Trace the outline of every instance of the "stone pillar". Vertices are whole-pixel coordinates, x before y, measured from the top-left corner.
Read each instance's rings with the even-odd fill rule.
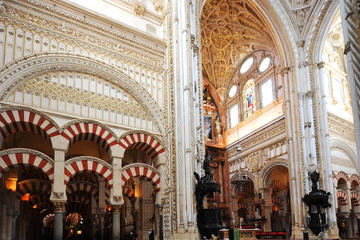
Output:
[[[54,240],[63,240],[63,226],[64,202],[53,202],[55,207],[54,214]]]
[[[122,193],[123,195],[122,186],[123,185],[121,176],[122,172],[122,163],[123,149],[118,149],[121,147],[117,144],[118,148],[116,149],[112,149],[113,151],[112,167],[113,175],[113,186],[111,190],[111,198],[110,200],[112,205],[121,205],[123,204]]]
[[[352,238],[352,223],[351,214],[346,214],[346,234],[347,238]]]
[[[64,184],[65,176],[64,172],[65,166],[65,156],[67,149],[67,145],[68,143],[60,134],[52,139],[52,143],[54,147],[54,182],[52,186],[52,192],[50,198],[51,201],[64,202],[66,201],[66,187]]]
[[[267,232],[271,231],[271,219],[272,209],[270,195],[269,189],[265,188],[262,188],[261,191],[263,198],[263,199],[265,202],[264,211],[264,215],[267,220],[264,226],[264,231]]]
[[[12,221],[13,219],[13,215],[14,213],[12,208],[10,207],[7,212],[6,230],[6,240],[11,240],[12,230],[13,221]]]
[[[330,147],[330,143],[328,125],[327,100],[326,92],[326,88],[324,85],[325,76],[324,69],[324,61],[317,64],[318,75],[317,88],[316,90],[317,98],[320,99],[319,103],[320,107],[318,108],[319,126],[319,132],[320,136],[319,140],[320,144],[320,152],[322,161],[321,163],[323,176],[320,176],[324,179],[323,182],[323,187],[326,192],[330,192],[330,196],[329,200],[331,207],[326,210],[327,214],[327,219],[329,226],[328,235],[330,239],[335,239],[339,238],[337,225],[336,218],[336,206],[337,202],[335,199],[333,182],[331,156]]]
[[[0,235],[1,239],[6,239],[6,229],[7,223],[6,225],[7,219],[7,210],[8,210],[7,205],[4,200],[0,207],[2,208],[1,214],[1,218]],[[2,197],[4,197],[3,195]]]
[[[233,227],[238,226],[239,226],[239,218],[237,208],[237,200],[236,196],[233,196],[232,201],[232,225]]]
[[[96,205],[97,203],[94,195],[93,197],[92,195],[91,200],[91,227],[92,225],[91,234],[91,240],[96,240],[96,215],[97,205]]]
[[[99,238],[100,240],[104,240],[104,221],[105,209],[99,209],[98,213],[99,223]]]
[[[169,10],[169,19],[172,23],[169,37],[173,40],[169,48],[171,56],[171,69],[170,81],[174,82],[174,87],[170,94],[179,101],[173,102],[175,122],[170,124],[174,130],[169,137],[173,137],[172,144],[176,146],[177,161],[173,163],[176,179],[176,188],[174,192],[177,195],[170,199],[176,200],[176,214],[177,218],[176,222],[177,226],[174,226],[173,239],[182,239],[180,238],[194,239],[198,237],[196,219],[196,208],[194,198],[194,171],[201,174],[201,164],[204,154],[203,118],[202,113],[202,82],[201,71],[199,65],[199,54],[200,36],[196,27],[200,19],[197,15],[197,4],[194,4],[189,1],[170,1]],[[164,228],[164,239],[170,238],[170,228],[166,226]],[[169,222],[169,219],[164,219],[164,223]],[[173,201],[170,206],[174,204]]]
[[[303,186],[304,186],[302,172],[302,167],[301,152],[298,146],[301,144],[298,130],[297,122],[299,122],[298,112],[295,109],[299,108],[297,102],[297,97],[293,90],[296,88],[295,80],[294,82],[295,75],[289,66],[283,69],[282,73],[284,80],[284,96],[286,116],[286,125],[287,145],[289,157],[289,176],[290,194],[291,208],[297,210],[292,212],[292,234],[291,239],[301,239],[303,236],[302,232],[304,223],[303,224],[304,205],[301,200],[304,189]]]
[[[119,205],[112,205],[113,223],[113,240],[120,240],[120,210],[121,206]]]
[[[54,240],[63,240],[63,223],[64,205],[67,199],[66,194],[66,187],[64,184],[65,155],[67,148],[67,141],[60,135],[53,137],[52,142],[54,149],[54,182],[52,185],[52,190],[51,194],[50,199],[53,203],[55,207],[54,218]]]
[[[8,190],[6,196],[7,194],[7,208],[5,218],[6,216],[6,220],[3,224],[5,228],[6,236],[7,237],[3,239],[9,240],[12,240],[12,235],[15,230],[16,226],[14,222],[14,218],[15,220],[17,215],[16,198],[16,192],[15,192]]]
[[[156,204],[155,207],[155,225],[154,229],[155,233],[155,239],[159,239],[160,237],[160,225],[162,224],[161,222],[161,218],[162,204]]]
[[[357,161],[357,167],[359,172],[360,158],[360,93],[360,75],[358,70],[360,67],[360,59],[359,57],[360,47],[358,39],[359,39],[359,33],[358,29],[359,23],[359,16],[358,1],[348,0],[340,0],[339,3],[341,16],[345,47],[344,51],[347,69],[351,99],[352,109],[353,114],[354,134],[356,139]]]
[[[2,233],[3,231],[2,232],[3,218],[2,220],[3,208],[4,194],[1,190],[1,184],[0,186],[0,239],[2,239],[1,236],[2,238]]]

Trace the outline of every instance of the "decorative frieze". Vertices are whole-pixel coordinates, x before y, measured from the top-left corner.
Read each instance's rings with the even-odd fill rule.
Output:
[[[342,118],[331,113],[328,113],[328,118],[329,130],[330,134],[339,134],[344,137],[347,138],[352,141],[355,141],[354,131],[354,127],[353,123],[349,122]]]

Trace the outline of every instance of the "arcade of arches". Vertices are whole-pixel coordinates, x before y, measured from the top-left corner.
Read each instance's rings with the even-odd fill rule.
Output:
[[[206,196],[203,204],[205,208],[217,209],[219,220],[224,229],[247,227],[263,233],[281,234],[284,239],[317,239],[309,227],[309,209],[301,199],[311,191],[310,173],[317,170],[320,174],[319,188],[329,192],[331,207],[324,210],[327,227],[321,234],[327,239],[358,239],[360,230],[360,91],[359,58],[360,0],[317,1],[313,0],[91,0],[0,0],[0,240],[135,239],[200,239],[197,224],[194,171],[203,176],[202,166],[206,150],[211,156],[210,166],[214,181],[220,184],[221,192]]]

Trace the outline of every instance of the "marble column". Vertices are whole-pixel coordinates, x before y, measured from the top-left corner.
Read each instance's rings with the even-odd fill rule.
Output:
[[[6,240],[11,240],[12,232],[13,222],[12,218],[13,219],[14,210],[11,208],[9,208],[7,212],[8,213],[7,216],[7,225],[6,234],[7,232]]]
[[[64,206],[64,202],[54,202],[55,209],[54,212],[54,240],[63,240],[63,219],[64,209],[63,211]]]
[[[120,207],[122,206],[118,205],[114,205],[112,206],[113,214],[113,240],[120,240]]]
[[[240,224],[237,224],[239,220],[237,209],[237,200],[236,196],[233,196],[232,199],[232,227],[238,226]]]
[[[316,93],[318,99],[320,99],[319,103],[318,114],[320,124],[319,129],[320,139],[319,137],[320,147],[321,161],[323,177],[323,187],[326,192],[330,192],[331,196],[334,196],[334,189],[333,182],[331,157],[330,146],[330,141],[328,125],[327,100],[326,91],[326,87],[323,81],[327,81],[324,71],[325,62],[321,62],[317,64],[318,76],[319,79],[317,85],[317,89]],[[338,239],[338,230],[336,220],[336,202],[334,197],[330,197],[329,200],[332,207],[327,209],[327,215],[329,227],[328,233],[330,239]]]
[[[91,228],[92,226],[91,233],[91,240],[96,240],[96,217],[97,203],[94,195],[93,197],[92,195],[91,200]]]
[[[8,211],[7,205],[8,204],[4,203],[1,205],[2,209],[1,222],[2,222],[1,227],[0,237],[5,240],[6,239],[7,225],[7,209]]]
[[[104,220],[105,210],[104,208],[100,208],[98,211],[99,225],[99,238],[100,240],[104,240]]]
[[[160,237],[160,225],[162,224],[161,221],[160,217],[162,209],[162,204],[155,204],[155,225],[154,229],[155,233],[155,239],[159,239]]]
[[[53,203],[55,207],[54,216],[54,240],[63,240],[63,223],[64,205],[67,199],[66,194],[66,187],[64,183],[65,154],[67,149],[67,145],[64,139],[61,135],[57,135],[59,136],[54,137],[53,143],[54,151],[54,182],[52,186],[52,190],[51,194],[50,199]]]
[[[271,231],[271,218],[272,208],[270,198],[270,194],[269,189],[265,188],[261,188],[263,189],[260,189],[264,200],[265,202],[264,211],[264,215],[266,219],[266,222],[264,226],[264,231]]]

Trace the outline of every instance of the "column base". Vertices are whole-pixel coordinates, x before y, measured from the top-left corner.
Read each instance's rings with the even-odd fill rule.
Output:
[[[174,240],[200,240],[200,237],[197,228],[191,227],[186,231],[183,227],[179,227],[176,232],[172,234],[174,235],[172,236]]]
[[[291,240],[303,240],[303,238],[304,228],[299,227],[295,226],[293,226],[292,229],[292,233],[290,237]],[[309,232],[309,236],[310,238],[310,234]]]
[[[328,239],[340,239],[339,234],[339,230],[336,223],[335,223],[334,227],[329,229],[328,232]]]

